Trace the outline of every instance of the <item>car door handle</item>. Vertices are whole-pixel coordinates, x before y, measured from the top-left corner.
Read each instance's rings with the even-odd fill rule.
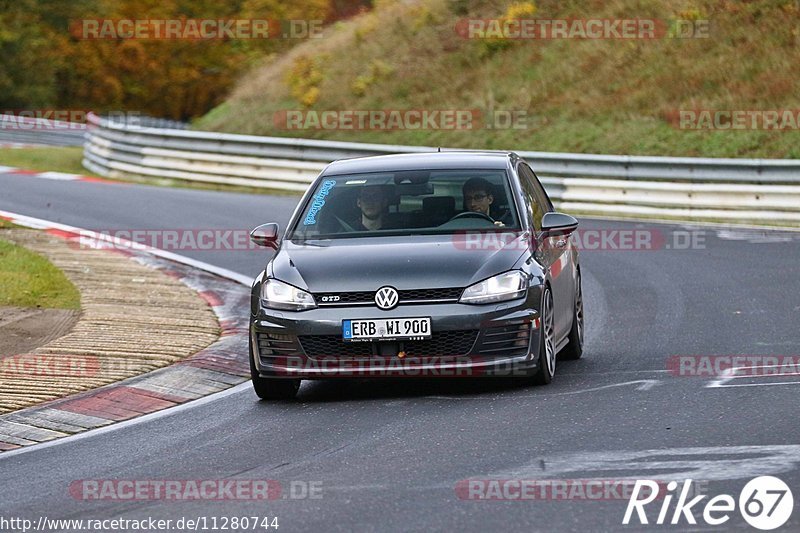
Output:
[[[555,244],[557,248],[564,248],[567,244],[567,240],[563,239],[559,239],[561,240],[557,240]]]

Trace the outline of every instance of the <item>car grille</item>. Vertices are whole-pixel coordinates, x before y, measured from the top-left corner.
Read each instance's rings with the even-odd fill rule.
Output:
[[[305,353],[309,357],[368,357],[372,355],[372,344],[363,342],[353,343],[346,343],[337,335],[312,335],[308,336],[300,336],[299,340]]]
[[[397,341],[408,357],[430,357],[461,356],[470,352],[475,342],[478,330],[465,330],[463,331],[453,331],[435,332],[431,339],[414,341]],[[311,358],[324,357],[369,357],[377,353],[377,342],[344,342],[339,335],[313,335],[311,336],[300,336],[299,341],[306,355]]]
[[[459,299],[463,290],[462,288],[444,288],[440,289],[426,289],[404,290],[398,291],[400,301],[433,300],[455,300]]]
[[[426,302],[437,303],[454,302],[458,300],[463,292],[463,288],[438,288],[434,289],[422,289],[398,290],[399,301],[399,305],[417,302]],[[376,291],[358,291],[356,292],[326,293],[319,293],[314,295],[319,306],[334,307],[334,306],[361,305],[374,305],[374,299]],[[338,300],[333,302],[326,302],[322,300],[329,297],[338,297]]]
[[[488,328],[485,331],[478,349],[478,353],[484,355],[521,355],[527,353],[531,330],[530,323],[520,321],[508,325]]]
[[[404,347],[407,355],[415,357],[461,356],[470,352],[475,342],[478,330],[467,330],[465,331],[450,331],[434,333],[432,338],[425,340],[404,342]]]

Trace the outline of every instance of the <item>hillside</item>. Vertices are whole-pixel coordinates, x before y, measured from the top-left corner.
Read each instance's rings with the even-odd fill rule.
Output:
[[[692,130],[681,127],[680,110],[741,111],[792,110],[787,117],[797,119],[800,57],[800,2],[789,0],[741,2],[737,0],[615,0],[569,1],[547,0],[513,5],[464,0],[422,0],[378,3],[373,11],[331,26],[321,39],[312,39],[264,62],[242,78],[228,99],[194,124],[197,128],[238,133],[456,147],[631,154],[800,158],[800,126],[781,115],[781,130],[750,127]],[[708,21],[707,38],[674,38],[674,25],[651,39],[493,39],[464,37],[468,19],[638,19],[677,20]],[[308,127],[322,111],[417,110],[468,110],[475,118],[470,129],[363,129],[285,128],[286,110]],[[486,118],[499,111],[499,118],[514,114],[518,128],[485,128]]]

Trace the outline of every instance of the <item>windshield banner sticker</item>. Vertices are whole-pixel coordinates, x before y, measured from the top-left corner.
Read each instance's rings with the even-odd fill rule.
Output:
[[[313,200],[308,213],[305,218],[304,225],[316,225],[316,216],[317,214],[325,204],[325,199],[331,190],[336,184],[336,180],[325,180],[322,185],[319,191],[314,195]]]

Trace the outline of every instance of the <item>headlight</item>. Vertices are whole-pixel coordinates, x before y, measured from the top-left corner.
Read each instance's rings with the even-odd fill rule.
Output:
[[[261,289],[261,299],[265,307],[277,309],[297,311],[315,308],[316,304],[312,295],[308,292],[278,280],[274,279],[268,279],[263,282]]]
[[[525,293],[528,287],[528,282],[526,277],[522,271],[510,271],[487,279],[466,288],[463,293],[459,301],[460,303],[481,304],[498,302],[516,299],[522,297]]]

